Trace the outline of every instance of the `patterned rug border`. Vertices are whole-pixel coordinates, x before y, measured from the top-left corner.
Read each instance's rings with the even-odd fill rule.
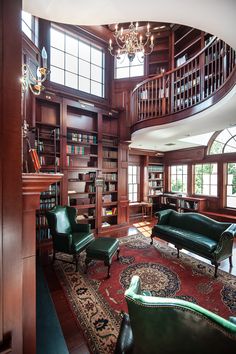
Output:
[[[181,263],[187,262],[188,264],[191,263],[191,267],[193,268],[200,274],[208,276],[214,276],[215,267],[205,262],[204,259],[197,259],[190,255],[185,253],[180,250],[180,256],[181,257],[177,258],[177,253],[176,248],[170,246],[166,243],[159,242],[157,239],[153,239],[153,246],[160,251],[165,253],[171,260],[175,260]],[[218,277],[212,280],[218,281],[216,280],[221,281],[223,276],[224,281],[230,281],[230,285],[236,285],[236,276],[218,268]],[[133,238],[134,240],[141,237],[146,243],[150,244],[150,238],[145,236],[141,234],[137,234],[120,238],[120,244],[129,242]],[[206,268],[200,269],[199,267],[199,263],[204,265]]]
[[[121,314],[114,310],[102,295],[97,291],[99,283],[88,278],[84,271],[84,265],[85,251],[80,256],[79,273],[74,272],[74,265],[57,261],[54,264],[56,274],[63,288],[69,304],[75,317],[83,331],[91,351],[94,354],[108,354],[113,352],[117,336],[118,336],[121,319]],[[236,288],[236,277],[222,270],[218,269],[218,278],[214,278],[214,267],[201,260],[196,259],[187,254],[180,252],[180,259],[176,255],[176,249],[171,247],[166,244],[154,239],[153,245],[149,247],[154,247],[161,252],[164,257],[172,261],[175,261],[183,265],[187,265],[193,269],[196,276],[208,276],[215,282],[226,282]],[[137,234],[119,238],[120,246],[132,242],[138,240],[150,245],[150,239],[139,233]],[[86,317],[82,310],[88,307],[92,313],[91,317]]]

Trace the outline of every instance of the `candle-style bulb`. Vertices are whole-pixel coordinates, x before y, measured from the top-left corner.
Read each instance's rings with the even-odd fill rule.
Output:
[[[43,47],[41,53],[42,60],[42,64],[43,68],[47,68],[47,53],[45,47]]]

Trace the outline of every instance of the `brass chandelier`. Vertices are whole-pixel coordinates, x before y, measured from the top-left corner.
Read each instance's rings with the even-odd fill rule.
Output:
[[[122,55],[126,54],[131,63],[134,59],[136,54],[141,54],[143,59],[144,55],[149,55],[153,51],[154,45],[154,37],[150,31],[150,23],[147,24],[146,29],[145,38],[138,30],[138,21],[135,26],[132,21],[126,31],[122,26],[119,30],[116,23],[114,35],[115,39],[115,48],[113,48],[112,39],[109,40],[109,45],[108,49],[109,49],[111,55],[117,57],[115,58],[120,59]]]

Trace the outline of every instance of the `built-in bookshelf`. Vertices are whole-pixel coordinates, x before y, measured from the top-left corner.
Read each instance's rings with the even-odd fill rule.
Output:
[[[162,208],[168,208],[173,209],[180,212],[203,212],[206,208],[207,199],[205,198],[189,197],[185,196],[181,196],[174,194],[170,194],[166,193],[168,194],[163,194],[161,197],[161,204]]]
[[[97,167],[97,133],[90,130],[90,132],[71,127],[67,127],[67,143],[66,147],[67,161],[67,167]]]
[[[95,183],[96,179],[96,170],[82,170],[74,171],[69,170],[68,173],[68,205],[77,208],[77,222],[82,223],[87,223],[91,225],[91,229],[96,229],[96,187]]]
[[[41,166],[40,171],[42,173],[56,173],[61,171],[61,146],[60,113],[60,104],[56,102],[49,102],[37,98],[36,103],[35,139],[35,148],[36,148]],[[47,191],[41,193],[40,198],[40,208],[36,212],[36,236],[38,251],[46,243],[51,241],[51,237],[47,223],[46,212],[60,203],[61,199],[60,190],[60,182],[51,185]]]
[[[160,209],[160,195],[162,195],[164,188],[164,169],[162,164],[160,164],[149,162],[148,169],[148,198],[149,202],[151,202],[153,206],[152,208],[153,212],[154,212]]]
[[[103,184],[102,193],[101,226],[101,231],[109,227],[116,226],[118,223],[118,135],[118,116],[117,112],[113,112],[112,114],[108,115],[103,115],[102,120],[103,124],[102,135],[102,172]]]
[[[104,182],[102,194],[102,222],[101,226],[102,228],[114,225],[117,225],[118,207],[118,175],[117,171],[115,172],[107,172],[103,171],[102,175]]]
[[[148,169],[148,187],[149,191],[148,192],[148,196],[152,196],[159,195],[163,193],[163,175],[164,171],[163,169],[163,165],[149,164]]]
[[[202,32],[200,30],[186,26],[175,26],[177,27],[174,31],[174,52],[175,66],[178,67],[182,65],[200,51],[201,47]]]
[[[51,171],[57,172],[60,167],[60,125],[54,125],[46,123],[36,122],[36,137],[35,144],[39,158],[40,163],[42,172]]]
[[[153,51],[148,57],[148,62],[149,76],[152,76],[160,74],[169,70],[170,68],[170,32],[168,31],[163,31],[156,41],[156,45],[154,47]]]
[[[76,219],[78,223],[83,223],[90,224],[92,230],[95,230],[97,226],[96,218],[97,196],[96,182],[98,163],[98,116],[92,107],[83,107],[79,104],[75,102],[72,102],[66,106],[66,118],[65,122],[66,136],[66,158],[64,170],[67,181],[67,191],[68,195],[67,204],[76,208],[77,210],[77,215]]]
[[[51,240],[51,236],[48,227],[46,216],[46,211],[50,210],[50,209],[59,204],[60,200],[60,193],[59,195],[60,190],[59,183],[55,183],[55,184],[50,185],[48,190],[44,192],[41,193],[40,198],[40,207],[41,208],[36,211],[36,237],[38,248],[43,245],[41,244],[43,243]]]

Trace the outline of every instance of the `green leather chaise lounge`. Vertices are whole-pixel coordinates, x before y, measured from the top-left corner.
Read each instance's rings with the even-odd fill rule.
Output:
[[[56,258],[56,252],[61,252],[73,255],[76,265],[76,271],[78,271],[78,254],[84,250],[90,243],[90,242],[94,240],[94,236],[90,229],[90,224],[77,224],[75,220],[76,216],[76,210],[74,207],[64,206],[55,206],[54,208],[46,213],[48,223],[52,237],[53,243],[53,262]]]
[[[125,292],[125,297],[128,307],[128,315],[124,314],[115,350],[115,354],[215,354],[230,354],[235,353],[236,345],[236,317],[231,317],[227,320],[197,305],[187,301],[173,298],[164,298],[144,295],[141,290],[140,278],[137,275],[132,278],[129,288]]]
[[[192,212],[186,213],[180,213],[170,209],[160,211],[155,214],[158,220],[157,224],[152,229],[151,240],[151,244],[153,243],[153,239],[155,236],[160,238],[175,245],[178,251],[177,255],[179,258],[179,250],[183,248],[207,259],[215,266],[215,277],[217,277],[217,270],[222,260],[229,258],[230,265],[232,268],[232,257],[233,241],[236,234],[236,224],[225,223],[216,221],[202,214]]]

